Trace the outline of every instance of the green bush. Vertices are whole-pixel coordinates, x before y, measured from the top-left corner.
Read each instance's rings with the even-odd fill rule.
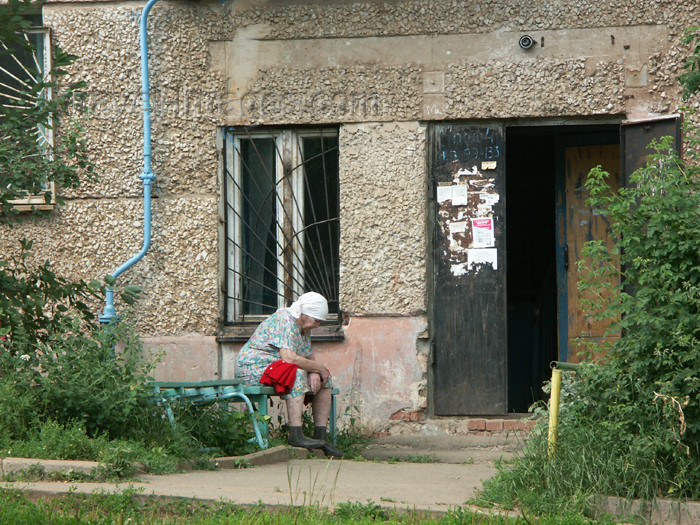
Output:
[[[13,448],[13,455],[35,458],[47,458],[71,460],[90,460],[98,456],[101,449],[106,445],[106,439],[101,436],[95,439],[88,437],[83,424],[75,422],[65,426],[50,420],[42,424],[38,433],[23,441],[18,441]]]
[[[91,437],[104,434],[111,438],[125,437],[142,438],[159,428],[152,426],[163,418],[155,417],[154,407],[150,405],[146,382],[154,361],[144,359],[144,350],[128,323],[122,323],[108,330],[83,325],[79,320],[65,316],[60,323],[55,324],[32,346],[21,341],[15,350],[14,340],[7,340],[0,355],[0,369],[4,370],[0,383],[0,421],[6,434],[16,438],[23,438],[33,425],[51,420],[63,426],[79,422]]]
[[[665,439],[666,428],[657,424],[630,434],[621,431],[616,422],[600,419],[593,413],[585,415],[578,397],[592,394],[579,386],[588,379],[588,373],[584,372],[577,377],[571,376],[564,384],[555,456],[550,457],[546,411],[538,408],[540,417],[528,440],[525,448],[515,460],[498,464],[498,474],[485,482],[479,498],[482,504],[494,504],[508,508],[517,507],[538,515],[579,514],[586,511],[589,498],[595,495],[612,495],[624,498],[640,498],[650,500],[656,497],[677,495],[668,492],[682,479],[678,477],[677,464],[661,454],[657,444]],[[598,367],[590,366],[591,373]]]
[[[37,393],[30,388],[24,388],[6,373],[0,375],[0,440],[19,439],[26,437],[26,433],[30,428],[34,427],[37,416],[36,406],[37,400]]]
[[[84,439],[126,440],[130,442],[112,454],[112,469],[117,473],[129,472],[126,464],[137,460],[157,470],[172,470],[172,457],[189,458],[195,450],[207,449],[237,455],[255,450],[255,445],[247,442],[253,433],[248,415],[212,407],[180,408],[177,429],[172,428],[162,408],[151,403],[151,391],[147,384],[157,359],[146,352],[128,317],[106,328],[94,325],[86,302],[101,287],[95,283],[71,283],[55,274],[49,263],[36,263],[30,253],[31,243],[23,242],[21,255],[0,265],[0,325],[2,332],[0,343],[0,446],[16,454],[58,459],[97,459],[103,451],[102,444]],[[82,443],[96,448],[80,453],[64,449],[72,440],[75,447]],[[132,288],[124,290],[132,299],[137,290]],[[150,449],[167,452],[151,454]],[[35,444],[44,440],[44,448]]]
[[[667,137],[659,143],[652,143],[655,154],[649,156],[648,165],[631,175],[630,186],[613,193],[607,185],[605,173],[598,169],[592,171],[586,183],[591,192],[589,204],[608,214],[616,244],[611,251],[599,243],[588,243],[583,253],[589,258],[578,263],[587,275],[578,287],[589,294],[591,309],[603,291],[604,273],[613,267],[615,257],[620,259],[620,284],[611,287],[612,298],[595,312],[596,317],[611,321],[610,330],[622,336],[607,350],[607,356],[601,365],[588,368],[582,378],[583,401],[571,407],[579,418],[588,417],[605,425],[615,439],[635,441],[636,436],[653,433],[655,439],[647,444],[657,461],[668,465],[670,478],[659,487],[659,494],[668,493],[683,495],[697,494],[700,486],[700,471],[688,467],[700,463],[700,249],[700,168],[681,162]]]
[[[589,344],[583,351],[596,358],[566,379],[563,387],[555,456],[548,457],[547,417],[541,417],[522,456],[499,469],[499,474],[485,484],[483,500],[509,506],[514,504],[538,513],[583,511],[587,497],[598,494],[651,500],[660,497],[700,498],[700,374],[700,168],[681,162],[668,137],[652,146],[647,166],[632,174],[629,187],[614,192],[607,183],[608,174],[596,167],[585,181],[591,195],[588,204],[608,217],[614,245],[611,249],[601,242],[587,242],[579,266],[584,278],[579,284],[591,316],[609,323],[608,335],[620,335],[612,344]],[[698,140],[698,130],[690,129],[690,140]]]
[[[38,361],[43,373],[36,383],[42,394],[43,411],[45,415],[58,421],[79,421],[84,424],[89,435],[104,433],[113,439],[124,437],[145,438],[149,434],[160,430],[162,418],[157,417],[150,402],[150,392],[146,384],[155,361],[144,358],[145,351],[129,323],[122,322],[107,329],[97,329],[87,334],[78,332],[79,326],[66,326],[64,332],[56,334],[48,341]]]

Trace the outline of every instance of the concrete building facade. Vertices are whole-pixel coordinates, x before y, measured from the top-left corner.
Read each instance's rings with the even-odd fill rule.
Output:
[[[566,339],[575,331],[575,305],[555,281],[573,242],[561,241],[563,219],[573,204],[563,201],[576,164],[584,171],[600,163],[618,171],[626,146],[625,132],[638,121],[655,122],[680,112],[680,87],[677,80],[689,51],[679,42],[684,30],[697,21],[700,2],[667,0],[573,1],[414,0],[368,1],[301,0],[159,1],[148,18],[152,114],[154,191],[152,244],[144,259],[120,277],[119,284],[137,284],[144,292],[132,315],[148,346],[164,352],[158,379],[193,380],[233,377],[233,358],[253,326],[227,316],[227,212],[232,203],[225,190],[233,137],[269,131],[331,130],[337,140],[339,211],[338,320],[323,327],[317,339],[318,358],[329,365],[346,407],[357,407],[363,423],[377,430],[400,432],[404,422],[518,413],[537,397],[550,360],[573,358]],[[64,194],[66,206],[54,209],[51,220],[0,233],[6,251],[19,236],[34,238],[38,257],[50,255],[63,275],[89,280],[107,275],[141,248],[143,207],[141,183],[143,136],[139,34],[142,1],[50,1],[43,6],[43,24],[51,29],[51,43],[79,57],[68,78],[88,82],[90,115],[85,132],[101,179]]]

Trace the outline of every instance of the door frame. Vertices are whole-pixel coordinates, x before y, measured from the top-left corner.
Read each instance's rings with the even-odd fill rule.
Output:
[[[434,372],[435,346],[433,312],[437,274],[437,260],[436,243],[437,236],[435,216],[437,212],[431,167],[432,142],[434,125],[485,125],[490,123],[501,126],[504,138],[509,128],[526,127],[559,128],[562,132],[555,141],[555,206],[556,250],[555,260],[557,275],[557,323],[559,360],[566,361],[570,358],[568,348],[568,298],[565,267],[566,219],[564,195],[565,148],[571,146],[585,146],[616,143],[620,145],[620,183],[624,188],[629,173],[635,168],[629,158],[632,151],[626,134],[634,131],[651,136],[673,134],[680,155],[682,146],[681,133],[681,118],[677,113],[630,121],[623,116],[593,118],[532,120],[528,119],[494,119],[487,121],[464,120],[448,122],[432,122],[427,129],[428,144],[426,168],[427,172],[428,213],[427,224],[429,254],[426,265],[428,274],[428,320],[431,336],[430,361],[428,373],[428,395],[429,413],[434,414],[435,377]],[[504,205],[502,213],[503,229],[507,220],[505,208],[505,180],[502,195]],[[507,239],[503,233],[503,257],[507,246]],[[671,123],[670,128],[664,128],[664,122]],[[504,391],[506,398],[508,385],[507,379]],[[507,355],[507,340],[504,340],[505,350]],[[507,164],[508,155],[507,151],[504,158]],[[559,232],[559,226],[563,222],[563,228]],[[502,262],[499,254],[499,270]],[[507,271],[503,259],[503,268]]]

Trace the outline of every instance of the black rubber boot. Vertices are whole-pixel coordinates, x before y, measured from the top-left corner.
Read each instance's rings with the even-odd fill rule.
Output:
[[[301,426],[289,426],[289,435],[288,444],[295,447],[311,449],[323,448],[324,442],[321,440],[309,438],[304,435]]]
[[[320,447],[324,452],[328,456],[339,458],[343,458],[343,453],[329,442],[327,435],[327,431],[326,427],[320,427],[316,426],[314,429],[314,439],[320,440],[324,445]]]

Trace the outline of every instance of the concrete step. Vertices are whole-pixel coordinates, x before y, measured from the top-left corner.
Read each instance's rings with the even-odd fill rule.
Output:
[[[428,462],[467,464],[491,463],[497,460],[512,458],[524,445],[524,438],[518,436],[498,435],[489,436],[471,435],[440,435],[436,436],[414,435],[396,435],[374,438],[362,455],[367,459],[391,461]]]

